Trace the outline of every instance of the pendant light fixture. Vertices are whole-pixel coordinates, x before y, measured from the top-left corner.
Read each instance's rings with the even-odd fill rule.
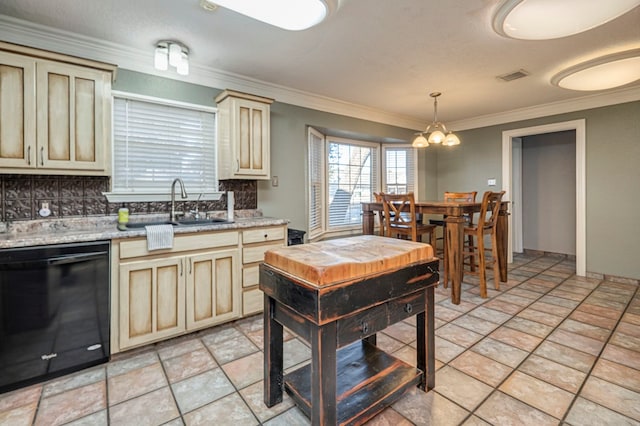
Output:
[[[433,92],[428,95],[434,99],[434,119],[432,123],[428,125],[424,132],[418,133],[412,144],[413,147],[418,148],[427,147],[431,144],[441,144],[447,146],[460,145],[460,139],[452,132],[447,130],[446,126],[437,120],[437,98],[442,94],[439,92]]]

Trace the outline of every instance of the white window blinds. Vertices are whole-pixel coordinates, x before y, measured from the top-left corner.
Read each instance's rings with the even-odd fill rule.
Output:
[[[324,198],[323,194],[324,182],[324,135],[309,127],[308,142],[308,147],[309,153],[308,158],[309,198],[308,202],[309,232],[309,236],[312,237],[322,232],[323,228],[323,222]]]
[[[383,179],[382,191],[389,193],[399,193],[417,192],[417,153],[415,149],[409,145],[402,146],[394,145],[383,145],[383,168],[384,172]]]
[[[174,178],[181,178],[190,192],[217,191],[216,169],[215,113],[205,107],[200,110],[196,107],[178,106],[144,100],[114,97],[114,149],[113,192],[167,193]]]

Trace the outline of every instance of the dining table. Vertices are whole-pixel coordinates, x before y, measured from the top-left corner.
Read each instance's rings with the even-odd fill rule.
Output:
[[[416,213],[424,215],[442,215],[445,223],[444,229],[447,239],[447,249],[445,254],[447,261],[443,263],[448,269],[448,275],[452,283],[451,300],[453,304],[460,305],[464,261],[463,257],[465,216],[480,212],[482,203],[476,202],[416,201],[415,205]],[[499,274],[501,282],[506,282],[508,278],[507,268],[508,232],[508,208],[509,202],[503,201],[500,208],[498,220],[496,225]],[[362,202],[362,230],[364,235],[374,235],[374,217],[376,213],[380,215],[383,210],[383,203],[373,201],[371,202]]]

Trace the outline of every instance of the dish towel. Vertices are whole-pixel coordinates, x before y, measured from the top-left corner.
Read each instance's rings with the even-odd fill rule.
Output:
[[[161,249],[168,249],[173,247],[173,226],[169,224],[165,224],[161,225],[153,225],[145,226],[147,237],[147,247],[148,251],[156,250]]]

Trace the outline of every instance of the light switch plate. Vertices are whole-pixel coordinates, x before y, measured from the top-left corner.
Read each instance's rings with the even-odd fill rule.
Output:
[[[496,186],[496,179],[494,178],[489,178],[487,182],[488,186]]]

